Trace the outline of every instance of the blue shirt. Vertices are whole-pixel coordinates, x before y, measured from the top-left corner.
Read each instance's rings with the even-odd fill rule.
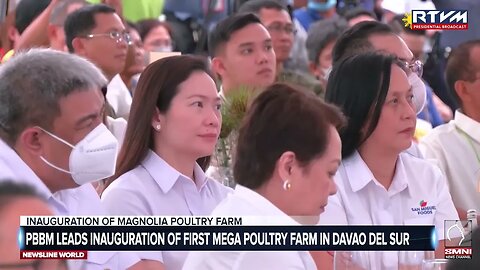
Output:
[[[432,89],[427,83],[425,83],[426,87],[427,99],[426,109],[425,107],[420,113],[418,116],[419,118],[427,121],[431,123],[433,127],[435,127],[444,123],[444,122],[439,113],[437,109],[433,100],[433,96]]]

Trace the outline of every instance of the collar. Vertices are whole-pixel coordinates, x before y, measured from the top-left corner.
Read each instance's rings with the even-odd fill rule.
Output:
[[[373,174],[364,161],[361,157],[358,151],[355,151],[352,156],[346,159],[342,162],[347,176],[347,179],[353,192],[357,192],[364,188],[371,182],[373,182],[377,185],[381,185],[375,178]],[[403,154],[400,154],[397,159],[395,171],[391,186],[388,191],[388,194],[391,196],[402,191],[408,187],[408,178],[404,164],[403,158]]]
[[[266,216],[280,216],[285,218],[286,225],[299,225],[299,223],[294,220],[281,210],[278,208],[267,199],[255,191],[241,185],[237,184],[234,191],[234,195],[248,202],[252,205],[263,214]]]
[[[349,183],[353,192],[356,192],[364,188],[367,184],[371,182],[374,178],[373,174],[368,167],[361,157],[358,151],[355,151],[353,154],[342,162],[345,169],[346,176]]]
[[[34,172],[21,158],[16,152],[1,139],[0,140],[0,159],[10,168],[11,168],[15,175],[13,176],[16,178],[11,180],[17,181],[21,181],[25,183],[30,184],[36,188],[38,192],[44,196],[48,199],[52,198],[52,194],[49,189],[44,183]]]
[[[149,150],[148,154],[142,162],[142,165],[152,177],[164,193],[168,193],[172,188],[175,184],[175,183],[181,179],[188,180],[189,182],[193,182],[190,178],[182,174],[170,165],[153,151]],[[205,173],[197,163],[195,163],[194,170],[195,184],[200,191],[207,183],[208,178]]]
[[[456,127],[465,133],[474,140],[478,143],[480,143],[480,123],[469,117],[461,112],[460,110],[456,110],[454,118],[454,123]]]

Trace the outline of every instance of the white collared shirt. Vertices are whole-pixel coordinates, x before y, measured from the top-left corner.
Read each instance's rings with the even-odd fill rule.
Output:
[[[407,153],[401,153],[397,160],[395,174],[391,185],[388,190],[375,179],[372,173],[357,151],[352,156],[343,160],[335,177],[335,181],[337,185],[337,194],[330,196],[325,212],[320,215],[320,224],[341,225],[347,224],[354,225],[435,225],[438,240],[444,240],[444,221],[458,219],[458,215],[453,204],[445,178],[438,168],[424,160],[413,156]],[[377,252],[372,254],[372,261],[376,261],[376,269],[394,269],[398,268],[397,254],[390,252]]]
[[[103,205],[98,194],[92,184],[85,184],[77,188],[58,191],[54,195],[54,197],[63,202],[66,206],[69,212],[68,215],[77,216],[87,215],[90,216],[100,215],[105,216],[109,215],[109,214]],[[95,252],[89,251],[87,261],[85,262],[81,260],[69,260],[69,269],[73,270],[92,269],[104,270],[105,269],[126,269],[131,266],[140,261],[139,257],[133,252],[117,252],[101,251]]]
[[[16,182],[28,184],[35,188],[37,192],[43,196],[48,202],[54,212],[59,215],[67,215],[68,211],[65,205],[60,201],[54,197],[48,187],[43,182],[23,160],[18,155],[15,151],[2,140],[0,138],[0,181],[5,181],[10,180]]]
[[[31,185],[43,196],[46,198],[53,211],[59,215],[105,215],[106,213],[102,208],[101,202],[92,185],[88,183],[77,188],[64,190],[52,194],[48,188],[43,182],[18,155],[14,150],[7,145],[4,141],[0,140],[0,181],[10,180]],[[130,253],[106,252],[89,252],[87,261],[77,260],[72,260],[68,262],[71,270],[80,269],[98,270],[109,269],[126,269],[139,261],[138,257],[134,254]]]
[[[436,160],[440,168],[446,176],[452,198],[455,206],[464,210],[473,209],[480,211],[480,192],[479,188],[480,182],[480,162],[477,157],[477,154],[480,158],[480,123],[472,119],[459,111],[455,111],[455,118],[448,123],[439,126],[434,129],[425,137],[420,142],[421,148],[426,158],[430,158]]]
[[[132,103],[132,95],[119,74],[118,74],[108,83],[107,90],[106,99],[113,109],[117,117],[121,117],[127,120],[130,112],[130,108]]]
[[[177,216],[186,215],[209,215],[218,204],[232,190],[213,180],[208,178],[197,163],[194,169],[195,182],[183,175],[172,167],[154,152],[150,150],[140,165],[116,179],[102,194],[102,201],[112,215],[173,215]],[[160,251],[158,252],[137,252],[141,259],[155,260],[163,263],[167,269],[181,269],[188,252],[178,251]]]
[[[231,270],[254,269],[301,269],[310,270],[317,269],[315,264],[312,258],[308,252],[304,251],[259,252],[231,251],[206,251],[204,252],[190,252],[184,265],[183,270],[204,270],[211,269],[220,270],[227,269]],[[215,216],[262,216],[267,220],[269,216],[284,217],[284,225],[300,225],[289,217],[264,197],[252,190],[237,184],[234,192],[218,205],[212,213]]]

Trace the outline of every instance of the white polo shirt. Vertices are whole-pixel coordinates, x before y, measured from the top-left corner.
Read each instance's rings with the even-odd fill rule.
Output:
[[[458,219],[458,215],[453,204],[444,176],[438,168],[424,160],[413,156],[407,153],[401,153],[398,158],[392,183],[388,191],[376,180],[359,153],[355,152],[351,157],[343,160],[335,177],[335,181],[337,185],[337,193],[329,198],[327,207],[320,217],[320,224],[339,225],[349,224],[354,225],[435,225],[437,236],[439,240],[445,239],[444,234],[444,220],[451,220]],[[390,269],[390,266],[397,266],[397,254],[391,252],[371,253],[377,263],[377,269]]]
[[[132,103],[132,95],[119,74],[118,74],[108,83],[107,90],[106,99],[113,109],[117,117],[121,117],[127,120],[130,112],[130,108]]]
[[[39,194],[41,194],[48,202],[55,214],[62,215],[68,215],[68,210],[64,203],[53,197],[52,193],[44,183],[20,157],[15,151],[2,140],[0,138],[0,181],[6,181],[8,180],[16,182],[28,184],[35,188]]]
[[[480,192],[479,188],[480,182],[480,123],[472,119],[459,111],[456,111],[454,119],[447,123],[435,128],[425,137],[420,142],[421,148],[426,158],[435,159],[446,176],[452,198],[455,206],[464,210],[473,209],[480,211]]]
[[[231,190],[212,179],[208,178],[197,163],[194,169],[195,182],[172,167],[154,152],[150,150],[140,165],[116,179],[102,194],[102,202],[112,215],[174,215],[178,216],[183,215],[209,215],[218,204]],[[154,260],[162,262],[167,270],[181,269],[188,252],[178,251],[161,251],[157,252],[137,252],[138,256],[142,259]]]
[[[91,184],[86,184],[77,188],[59,191],[52,195],[51,191],[48,188],[43,182],[17,154],[14,150],[7,145],[4,141],[0,140],[0,181],[12,180],[17,182],[29,184],[35,188],[40,194],[44,196],[55,213],[59,215],[107,215],[104,211],[99,197]],[[69,266],[71,270],[80,269],[104,270],[105,269],[126,269],[139,261],[139,258],[133,253],[105,252],[89,252],[87,261],[77,260],[69,260]]]
[[[309,253],[305,251],[254,252],[236,251],[207,251],[203,252],[190,252],[184,265],[183,270],[205,270],[209,269],[222,270],[265,269],[297,269],[312,270],[317,269],[315,263]],[[260,216],[266,219],[269,217],[282,217],[283,225],[300,225],[284,213],[268,200],[254,191],[237,184],[234,193],[229,195],[211,214],[215,216]]]

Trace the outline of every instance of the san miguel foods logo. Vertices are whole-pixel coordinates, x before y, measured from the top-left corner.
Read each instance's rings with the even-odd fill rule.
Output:
[[[421,200],[419,203],[419,207],[412,207],[411,210],[412,212],[416,212],[418,216],[419,215],[424,215],[433,214],[436,210],[436,206],[428,206],[428,202],[424,200]]]
[[[467,10],[412,10],[412,12],[408,12],[402,20],[404,23],[405,27],[415,30],[427,30],[431,29],[452,30],[468,30],[468,14]]]

